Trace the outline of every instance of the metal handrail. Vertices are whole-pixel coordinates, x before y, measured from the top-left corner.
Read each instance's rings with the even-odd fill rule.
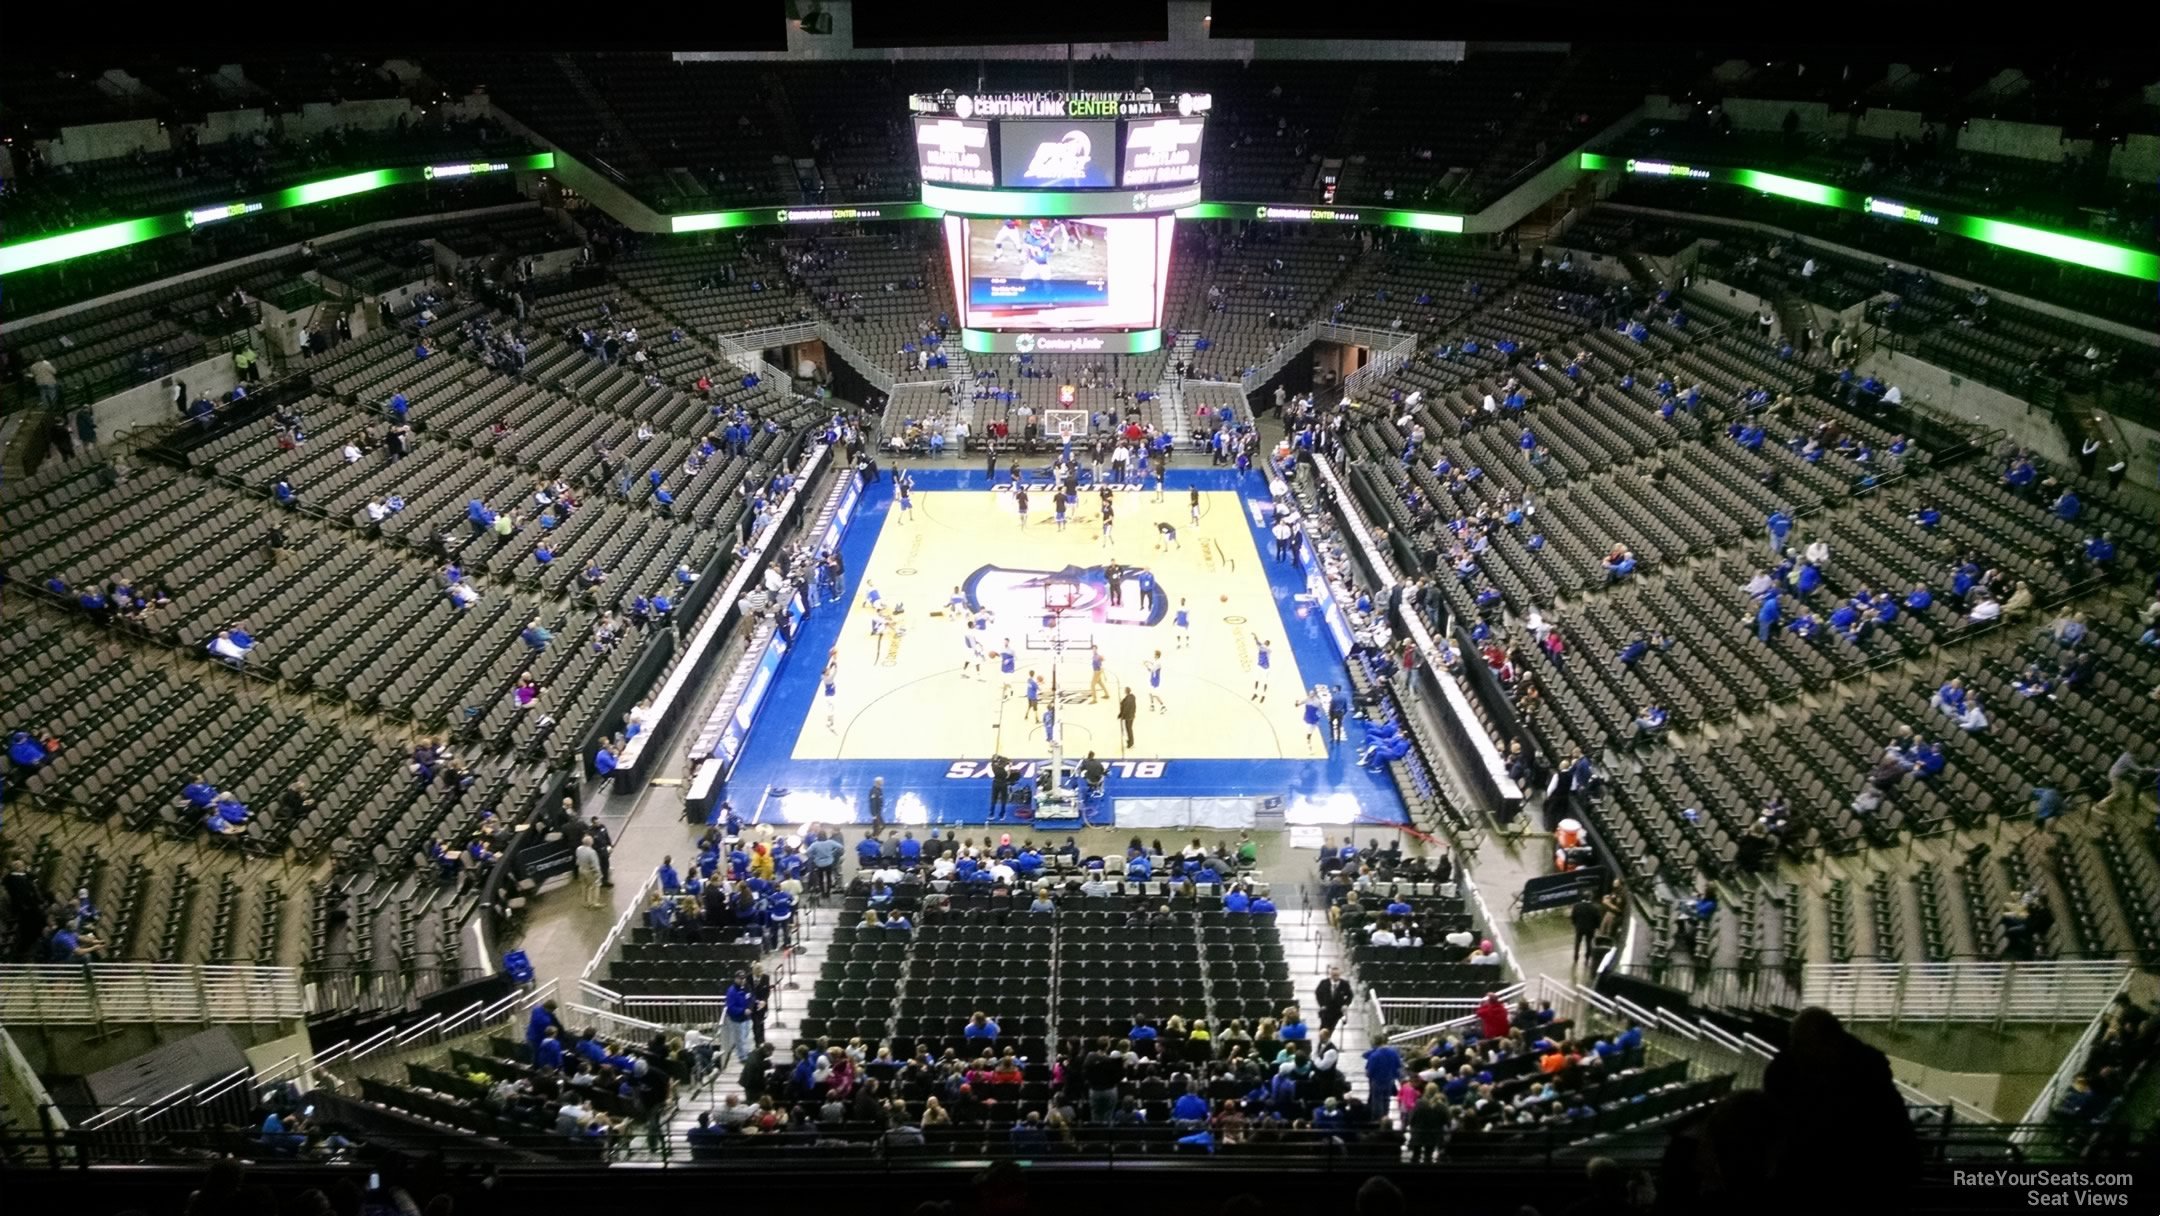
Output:
[[[656,868],[646,879],[632,896],[627,905],[580,974],[581,981],[589,980],[610,957],[628,930],[633,919],[639,915],[648,903],[648,895],[657,886],[659,876]]]
[[[2021,1122],[2028,1125],[2045,1123],[2052,1114],[2056,1105],[2080,1073],[2085,1070],[2094,1043],[2098,1038],[2110,1008],[2118,995],[2128,990],[2129,974],[2126,968],[2115,990],[2088,1024],[2078,1040],[2069,1050],[2048,1082],[2043,1085],[2022,1117]]]
[[[112,963],[0,964],[0,1024],[125,1024],[167,1022],[271,1022],[299,1018],[305,1011],[297,968],[199,964]]]
[[[1986,1022],[1999,1027],[2008,1022],[2084,1022],[2099,1015],[2122,989],[2133,965],[2124,960],[2054,960],[2030,962],[1865,963],[1811,963],[1802,970],[1802,1004],[1821,1006],[1849,1021],[1896,1021],[1908,1018],[1961,1022]]]

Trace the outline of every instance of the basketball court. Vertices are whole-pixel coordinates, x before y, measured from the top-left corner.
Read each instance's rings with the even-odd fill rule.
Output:
[[[989,757],[1046,765],[1053,753],[1042,715],[1054,709],[1068,766],[1092,752],[1112,767],[1101,823],[1125,800],[1280,800],[1317,822],[1403,821],[1387,776],[1357,767],[1363,724],[1346,718],[1343,742],[1307,730],[1302,699],[1315,682],[1349,691],[1338,653],[1298,562],[1274,562],[1264,528],[1270,504],[1259,477],[1212,469],[1176,470],[1160,495],[1137,487],[1112,490],[1112,534],[1105,540],[1099,490],[1083,484],[1060,529],[1042,476],[1028,477],[1026,516],[1002,469],[994,486],[976,469],[915,470],[909,508],[899,507],[891,469],[869,488],[840,548],[848,569],[843,597],[810,610],[729,784],[738,810],[764,803],[770,819],[852,821],[873,777],[886,778],[889,822],[978,822],[987,811]],[[1129,689],[1136,702],[1133,743],[1125,746],[1118,705]],[[1038,690],[1035,713],[1026,696],[1031,673]]]
[[[1048,758],[1046,733],[1027,709],[1026,684],[1034,676],[1041,708],[1055,705],[1064,718],[1066,750],[1077,758],[1091,750],[1105,758],[1269,759],[1319,756],[1320,744],[1308,741],[1298,702],[1305,680],[1283,642],[1275,601],[1236,493],[1203,491],[1197,528],[1187,493],[1114,492],[1114,543],[1104,543],[1099,498],[1086,488],[1060,529],[1043,491],[1032,491],[1024,523],[1009,488],[914,492],[912,511],[888,515],[840,632],[833,695],[813,702],[792,754],[794,759],[913,759],[998,753],[1014,758]],[[1116,711],[1127,688],[1138,702],[1133,747],[1125,749]],[[1262,640],[1272,646],[1265,701],[1259,700],[1257,654]],[[1151,687],[1147,663],[1161,662],[1160,688]],[[1104,575],[1113,568],[1121,577],[1114,594]],[[1175,540],[1155,529],[1158,521],[1175,527]],[[1192,627],[1174,625],[1182,606]],[[1104,678],[1090,678],[1097,653]],[[1010,651],[1013,673],[1001,672]]]

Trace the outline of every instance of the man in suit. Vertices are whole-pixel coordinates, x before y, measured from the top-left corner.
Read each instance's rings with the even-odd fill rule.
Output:
[[[1351,986],[1342,976],[1340,966],[1330,966],[1327,977],[1318,984],[1315,993],[1315,1001],[1320,1013],[1320,1022],[1324,1032],[1332,1031],[1342,1020],[1353,997]]]
[[[1594,963],[1596,957],[1595,942],[1597,931],[1603,919],[1603,907],[1586,891],[1570,906],[1570,918],[1574,931],[1574,946],[1570,963],[1586,959]]]

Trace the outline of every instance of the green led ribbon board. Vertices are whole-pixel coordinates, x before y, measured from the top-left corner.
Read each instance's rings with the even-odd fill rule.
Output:
[[[810,207],[758,208],[670,216],[670,231],[684,233],[769,225],[791,225],[931,219],[938,218],[942,213],[936,208],[913,202],[896,202],[820,208]]]
[[[1579,168],[1592,172],[1616,169],[1637,176],[1737,185],[1800,202],[1861,213],[1881,220],[1919,225],[2047,259],[2147,281],[2160,282],[2160,254],[2098,239],[2024,224],[1943,210],[1929,210],[1891,199],[1858,195],[1834,186],[1755,169],[1704,166],[1641,158],[1619,158],[1587,152],[1579,154]]]
[[[1362,224],[1461,234],[1465,229],[1466,217],[1461,215],[1394,209],[1370,209],[1353,206],[1315,206],[1300,204],[1273,204],[1218,202],[1203,202],[1178,209],[1175,215],[1182,219],[1224,219],[1327,224]]]
[[[545,171],[555,168],[555,153],[543,152],[498,161],[382,168],[296,185],[264,197],[191,208],[183,212],[147,217],[0,245],[0,275],[33,269],[235,219],[311,205],[392,186],[512,170]]]
[[[994,354],[1138,354],[1156,351],[1162,348],[1162,332],[1159,328],[1129,331],[1044,333],[984,330],[962,328],[962,348],[969,353]]]
[[[1200,203],[1201,190],[1197,184],[1164,189],[1132,191],[1028,191],[965,189],[925,182],[922,187],[922,204],[941,213],[998,218],[1013,217],[1101,217],[1170,212]]]

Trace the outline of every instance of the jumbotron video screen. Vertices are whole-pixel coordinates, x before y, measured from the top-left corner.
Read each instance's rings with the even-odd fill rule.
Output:
[[[946,219],[948,247],[954,260],[956,297],[962,301],[965,326],[978,329],[1141,329],[1158,325],[1173,217],[1060,218],[950,218]]]

